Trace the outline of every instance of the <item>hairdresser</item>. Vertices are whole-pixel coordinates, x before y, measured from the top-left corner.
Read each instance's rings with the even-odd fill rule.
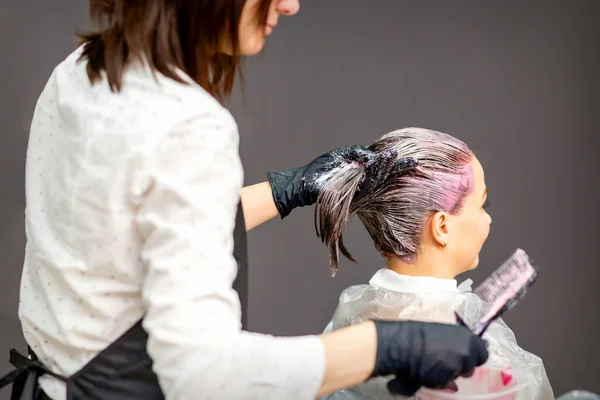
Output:
[[[13,351],[10,359],[17,369],[3,380],[3,386],[14,380],[13,398],[44,399],[311,399],[354,385],[376,376],[395,376],[388,387],[395,393],[412,394],[421,386],[443,388],[462,375],[468,375],[488,358],[485,342],[459,326],[410,322],[368,322],[321,336],[281,338],[241,331],[239,298],[232,286],[238,269],[247,269],[243,245],[246,231],[278,215],[284,217],[297,207],[313,204],[319,192],[318,177],[341,160],[371,161],[374,156],[361,146],[336,149],[302,167],[268,175],[268,182],[242,189],[242,168],[238,152],[238,129],[231,115],[218,101],[231,93],[240,56],[258,54],[282,15],[295,15],[299,8],[298,0],[190,0],[164,1],[90,0],[91,12],[100,29],[84,37],[82,47],[56,67],[39,99],[32,122],[27,156],[26,195],[27,248],[21,287],[19,314],[29,351],[28,357]]]

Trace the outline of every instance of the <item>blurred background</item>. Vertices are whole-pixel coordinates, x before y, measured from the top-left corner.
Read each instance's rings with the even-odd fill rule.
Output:
[[[600,343],[600,289],[600,210],[600,139],[598,133],[600,126],[600,0],[506,0],[501,2],[462,0],[305,1],[298,16],[280,21],[263,54],[246,61],[244,92],[236,92],[229,106],[239,125],[247,185],[265,180],[266,172],[300,165],[337,146],[369,143],[388,131],[410,126],[436,129],[461,138],[473,149],[485,168],[493,221],[492,232],[482,252],[480,268],[458,279],[472,278],[478,284],[517,247],[523,248],[540,264],[541,277],[525,299],[506,318],[523,348],[542,356],[556,396],[574,387],[600,392]],[[77,45],[74,33],[88,28],[86,0],[0,0],[0,119],[4,128],[0,140],[0,252],[2,256],[0,302],[0,375],[8,371],[8,348],[24,346],[17,314],[19,285],[24,249],[24,165],[28,131],[35,103],[51,72]],[[249,243],[250,258],[248,316],[250,330],[280,335],[319,334],[331,317],[341,291],[349,285],[364,283],[384,264],[358,219],[350,222],[345,243],[360,264],[343,261],[335,279],[330,279],[326,248],[315,237],[312,208],[298,210],[283,221],[274,220],[250,232]],[[6,389],[0,399],[9,399]]]

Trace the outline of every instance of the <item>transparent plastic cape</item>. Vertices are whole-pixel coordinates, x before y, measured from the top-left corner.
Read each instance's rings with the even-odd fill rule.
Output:
[[[401,293],[370,285],[361,285],[349,287],[341,294],[339,304],[325,332],[338,329],[370,319],[399,320],[412,320],[456,324],[455,310],[460,303],[467,300],[469,309],[476,310],[482,306],[482,300],[471,292],[472,281],[469,280],[458,286],[458,292]],[[501,368],[508,366],[531,373],[535,383],[525,398],[533,400],[553,400],[554,396],[542,360],[537,356],[522,349],[517,343],[514,333],[501,319],[489,326],[483,337],[489,342],[490,356],[486,366]],[[354,388],[335,393],[324,398],[328,400],[361,400],[372,399],[383,400],[400,398],[389,394],[386,385],[390,378],[376,378]]]

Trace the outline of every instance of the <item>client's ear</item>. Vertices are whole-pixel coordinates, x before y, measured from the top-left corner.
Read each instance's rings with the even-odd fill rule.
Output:
[[[432,239],[436,242],[442,247],[446,247],[448,244],[449,236],[450,220],[450,216],[448,213],[441,211],[436,211],[432,216],[429,221],[429,228]]]

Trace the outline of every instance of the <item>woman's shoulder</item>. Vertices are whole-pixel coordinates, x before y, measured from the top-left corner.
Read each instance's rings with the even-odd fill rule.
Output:
[[[176,115],[180,115],[185,119],[218,119],[219,123],[237,127],[234,119],[230,112],[214,97],[203,88],[182,72],[176,71],[181,81],[176,80],[157,73],[152,73],[141,67],[135,66],[128,72],[124,86],[124,95],[129,93],[136,98],[145,98],[149,105],[159,104],[167,110]]]
[[[87,67],[86,60],[82,58],[83,48],[79,47],[57,66],[53,74],[58,85],[70,93],[77,93],[77,97],[84,99],[89,102],[95,100],[102,103],[105,108],[119,108],[121,114],[130,109],[138,114],[144,114],[150,122],[154,114],[164,121],[169,120],[176,123],[182,120],[208,118],[218,118],[220,123],[238,127],[229,111],[214,97],[180,70],[174,69],[177,80],[153,71],[143,62],[133,62],[127,67],[123,77],[122,84],[119,93],[112,91],[104,74],[101,80],[91,84],[83,85],[87,77]]]

